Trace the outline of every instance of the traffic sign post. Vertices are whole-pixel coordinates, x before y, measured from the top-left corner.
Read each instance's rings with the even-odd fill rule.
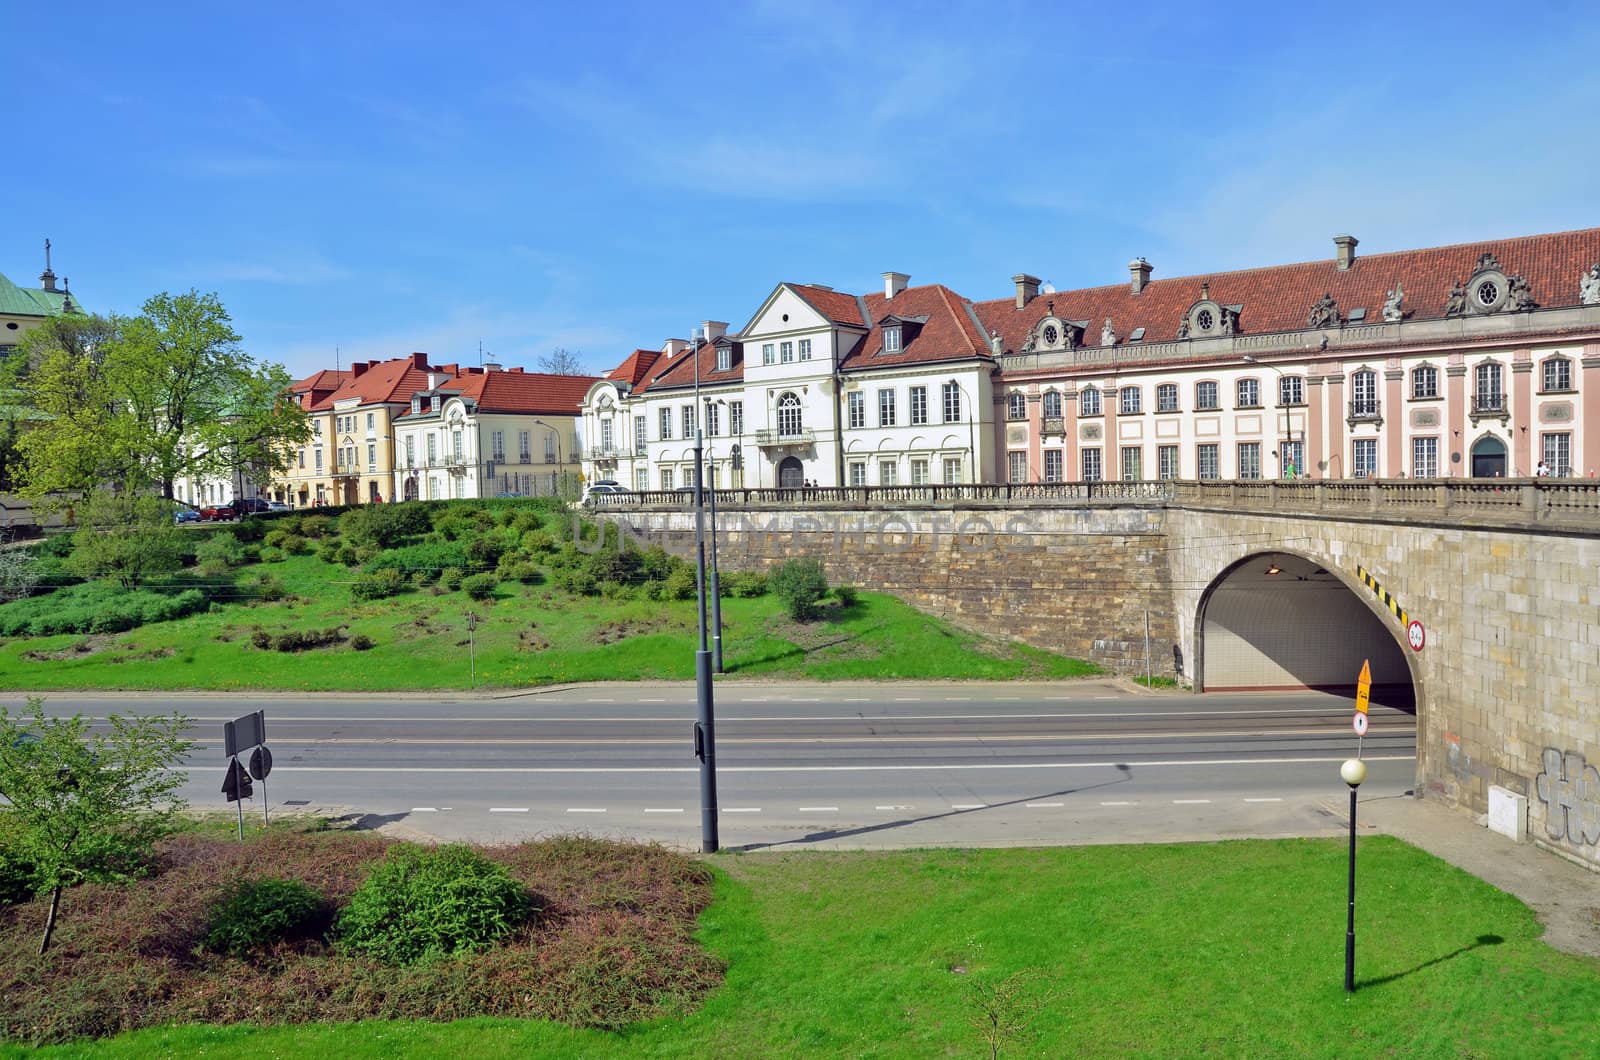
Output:
[[[1361,741],[1368,727],[1368,712],[1371,684],[1370,660],[1364,659],[1358,679],[1354,714],[1352,720],[1352,726],[1358,738],[1358,747],[1357,760],[1361,754]]]
[[[263,816],[265,825],[270,825],[268,798],[266,782],[267,777],[270,773],[272,765],[272,758],[270,750],[263,745],[257,747],[251,752],[248,770],[250,776],[261,782],[263,791]]]
[[[267,805],[265,780],[271,769],[271,754],[265,745],[266,733],[264,711],[257,711],[224,724],[224,751],[229,763],[221,790],[230,802],[238,803],[239,837],[243,841],[244,833],[242,800],[253,797],[252,777],[263,783],[263,815],[265,823],[270,824],[269,809]],[[250,751],[248,768],[238,757],[246,751]]]

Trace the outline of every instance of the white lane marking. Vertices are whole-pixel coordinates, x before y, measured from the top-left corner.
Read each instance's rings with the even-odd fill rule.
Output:
[[[1024,804],[1026,808],[1060,808],[1065,805],[1061,802],[1050,802],[1036,803],[1030,802]]]
[[[850,698],[845,698],[840,700],[840,702],[847,703],[860,703],[871,702],[868,698],[863,697],[857,698],[854,697]]]
[[[915,721],[929,720],[1060,719],[1166,717],[1248,716],[1268,714],[1295,715],[1326,715],[1343,720],[1347,708],[1274,708],[1091,712],[1047,713],[1042,712],[1014,713],[881,715],[884,720]],[[294,723],[335,723],[358,724],[372,723],[461,724],[544,724],[567,723],[598,724],[633,724],[656,721],[660,716],[580,716],[408,717],[395,719],[328,715],[312,717],[289,716],[273,719],[278,726]],[[798,721],[859,721],[860,714],[834,715],[719,716],[719,721],[760,722]],[[189,717],[191,723],[222,722],[234,719]],[[1400,720],[1410,719],[1410,715],[1385,709],[1381,714]],[[927,701],[914,697],[900,697],[887,701],[923,703]],[[737,700],[734,705],[771,702],[766,699]],[[1076,702],[1072,697],[1047,697],[1045,701]],[[1001,697],[992,701],[1021,701],[1021,697]],[[840,702],[871,702],[884,700],[850,699]],[[106,722],[108,718],[88,717],[90,722]],[[664,699],[637,701],[663,703]],[[1380,714],[1380,708],[1374,707],[1373,714]]]
[[[587,703],[605,703],[612,704],[617,702],[617,700],[613,698],[594,698],[583,701]]]
[[[1098,700],[1114,700],[1120,698],[1115,696],[1094,696],[1093,699]]]
[[[1143,768],[1214,766],[1246,766],[1342,763],[1349,755],[1328,755],[1316,757],[1228,759],[1136,760],[1073,762],[986,764],[819,766],[718,766],[718,773],[880,772],[1074,769],[1127,767]],[[418,767],[409,768],[342,766],[274,766],[274,772],[319,773],[454,774],[587,775],[596,774],[699,774],[700,767]],[[1364,761],[1415,762],[1416,755],[1367,756]],[[178,766],[168,771],[180,771]]]
[[[1103,801],[1098,804],[1103,807],[1121,807],[1138,805],[1137,801]]]
[[[598,814],[607,812],[605,808],[581,807],[569,807],[565,812],[572,813],[589,813]]]
[[[529,808],[525,807],[490,807],[488,812],[493,813],[526,813],[530,812]]]
[[[642,703],[663,703],[667,701],[662,698],[641,698],[636,701]]]
[[[944,701],[947,702],[971,702],[973,697],[946,697]]]
[[[680,807],[678,808],[645,808],[643,812],[647,814],[656,813],[683,813],[684,809]]]
[[[814,703],[821,702],[820,696],[816,698],[796,698],[790,701],[792,702],[797,703]]]
[[[951,804],[951,808],[955,810],[971,810],[987,808],[988,804],[983,804]]]
[[[1008,696],[1006,697],[996,697],[996,702],[1020,702],[1022,697],[1012,696]]]
[[[1171,801],[1176,805],[1186,805],[1209,804],[1213,801],[1209,799],[1176,799]]]
[[[409,811],[412,813],[429,813],[438,812],[437,807],[414,807]]]
[[[874,807],[876,811],[908,811],[915,808],[911,805],[878,805]]]
[[[1275,803],[1282,802],[1284,799],[1277,797],[1261,797],[1253,798],[1247,797],[1242,800],[1247,803]]]
[[[727,813],[759,813],[762,809],[755,807],[724,807],[720,812]]]
[[[813,812],[838,812],[838,806],[802,806],[798,808],[798,812],[804,813]]]
[[[895,697],[893,701],[896,702],[921,702],[922,700],[916,697]]]

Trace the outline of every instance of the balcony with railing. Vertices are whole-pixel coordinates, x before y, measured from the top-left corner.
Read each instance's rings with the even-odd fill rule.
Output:
[[[1475,426],[1479,418],[1499,418],[1503,422],[1509,419],[1509,412],[1505,393],[1481,391],[1471,395],[1470,416]]]
[[[1381,409],[1381,401],[1375,398],[1358,398],[1348,402],[1348,410],[1347,423],[1352,427],[1359,423],[1373,423],[1381,426],[1382,422]]]
[[[808,428],[774,429],[760,429],[755,432],[755,442],[760,447],[796,446],[812,444],[815,440],[815,432]]]
[[[620,456],[619,450],[614,445],[597,445],[590,447],[587,451],[587,458],[594,462],[615,464]]]
[[[1065,425],[1065,418],[1061,416],[1047,416],[1042,419],[1041,432],[1043,436],[1064,436],[1066,432]]]

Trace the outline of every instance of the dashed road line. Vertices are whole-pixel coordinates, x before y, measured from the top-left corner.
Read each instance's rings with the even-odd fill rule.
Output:
[[[1139,805],[1137,801],[1103,801],[1098,804],[1103,807],[1122,807]]]
[[[951,808],[955,810],[974,810],[988,807],[988,804],[977,803],[975,804],[951,804]]]
[[[645,808],[643,812],[647,814],[656,813],[683,813],[684,809],[680,807],[678,808]]]
[[[1061,802],[1043,802],[1039,803],[1029,802],[1024,804],[1026,808],[1060,808],[1065,805]]]
[[[838,806],[802,806],[798,808],[798,812],[804,813],[813,812],[838,812]]]
[[[438,812],[437,807],[414,807],[409,811],[412,813],[431,813]]]
[[[488,812],[493,813],[526,813],[530,812],[529,807],[490,807]]]
[[[1278,797],[1254,797],[1256,798],[1247,797],[1242,800],[1247,803],[1278,803],[1284,800]]]
[[[1188,805],[1209,804],[1213,801],[1209,799],[1172,799],[1173,805]]]
[[[608,811],[604,808],[582,807],[569,807],[565,812],[572,813],[603,814]]]
[[[909,811],[915,808],[911,805],[878,805],[874,807],[876,811]]]
[[[760,813],[762,808],[756,807],[725,807],[721,809],[721,813]]]

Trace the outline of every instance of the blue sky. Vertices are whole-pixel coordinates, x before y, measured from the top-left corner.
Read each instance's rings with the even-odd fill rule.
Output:
[[[33,5],[10,11],[8,145],[0,179],[0,269],[16,283],[36,283],[46,236],[55,244],[55,269],[91,309],[130,313],[157,290],[218,291],[251,352],[302,375],[325,366],[426,350],[439,361],[476,362],[479,340],[494,360],[530,366],[554,345],[576,350],[598,371],[711,317],[740,327],[778,280],[872,291],[891,268],[979,299],[1008,296],[1012,274],[1028,270],[1062,288],[1124,282],[1129,258],[1144,254],[1161,277],[1331,256],[1333,234],[1350,231],[1369,252],[1600,225],[1600,21],[1585,2],[1491,6],[1110,5],[853,3],[444,5],[394,3]]]

